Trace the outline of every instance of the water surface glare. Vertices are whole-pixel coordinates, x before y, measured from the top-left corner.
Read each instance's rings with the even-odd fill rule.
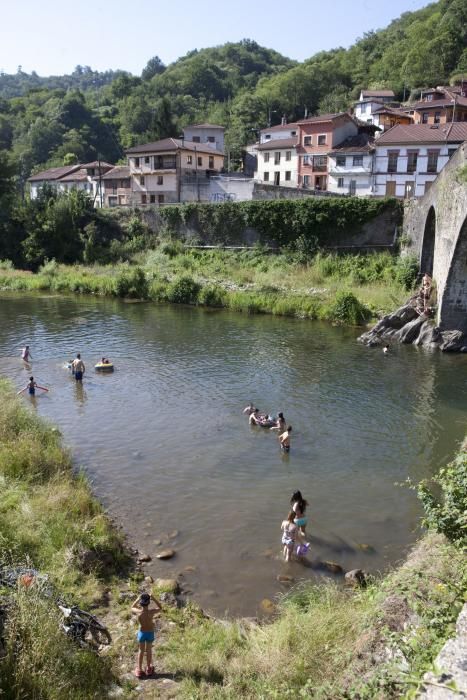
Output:
[[[145,569],[154,576],[166,577],[183,572],[184,585],[204,607],[216,613],[254,614],[261,599],[274,596],[281,588],[275,577],[288,572],[298,579],[322,576],[315,568],[284,564],[280,558],[280,522],[286,515],[291,492],[299,487],[309,501],[311,560],[333,560],[347,569],[381,570],[400,559],[415,536],[421,510],[412,491],[396,483],[429,476],[452,455],[465,432],[467,357],[430,353],[411,347],[396,347],[389,357],[356,343],[357,331],[311,322],[217,311],[72,297],[3,294],[0,298],[0,374],[10,377],[18,388],[24,386],[30,373],[19,359],[21,346],[28,342],[33,354],[32,375],[52,391],[34,398],[37,411],[58,424],[78,463],[84,465],[100,498],[123,525],[140,550],[153,555],[159,550],[158,540],[175,548],[178,555],[169,562],[154,561]],[[241,409],[251,400],[272,414],[282,410],[294,429],[291,454],[281,455],[274,432],[249,427]],[[88,367],[83,385],[78,387],[62,364],[80,351]],[[112,375],[95,374],[93,367],[103,354],[115,362],[116,370]]]

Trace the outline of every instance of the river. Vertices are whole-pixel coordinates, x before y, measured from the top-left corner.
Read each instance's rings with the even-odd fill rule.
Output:
[[[283,563],[280,557],[280,523],[287,514],[290,493],[298,487],[309,501],[311,561],[332,560],[347,569],[385,570],[401,558],[416,537],[421,510],[413,492],[400,484],[409,477],[416,481],[433,473],[452,456],[464,434],[467,403],[467,356],[425,352],[411,346],[394,347],[388,356],[355,342],[359,331],[312,322],[222,311],[132,303],[106,299],[3,293],[0,297],[0,373],[11,378],[18,389],[26,384],[29,373],[19,358],[22,345],[31,345],[34,379],[52,390],[33,399],[37,412],[58,424],[78,464],[85,467],[99,498],[124,527],[137,547],[153,556],[165,545],[175,548],[176,556],[168,562],[152,561],[145,571],[164,578],[179,574],[196,601],[215,614],[254,615],[261,600],[283,590],[276,577],[287,572],[297,579],[325,576],[317,568]],[[274,432],[250,427],[241,409],[251,400],[272,414],[282,410],[294,430],[291,454],[281,454]],[[80,351],[87,366],[83,385],[79,387],[62,364]],[[106,354],[115,362],[116,371],[108,376],[95,373],[92,365]]]

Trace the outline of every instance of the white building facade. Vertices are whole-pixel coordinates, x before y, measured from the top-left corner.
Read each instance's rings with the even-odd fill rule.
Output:
[[[336,194],[347,194],[353,196],[370,196],[374,194],[375,185],[374,176],[375,149],[364,134],[348,139],[328,153],[329,160],[328,165],[329,171],[328,190]]]
[[[203,124],[191,125],[184,128],[183,131],[184,139],[193,143],[198,143],[223,153],[225,153],[225,138],[224,140],[225,129],[223,126],[206,123]]]
[[[291,138],[281,138],[276,140],[260,143],[257,147],[258,159],[255,180],[261,183],[289,187],[297,187],[299,182],[298,175],[299,162],[297,152],[298,138],[293,137]]]
[[[269,127],[261,130],[259,134],[259,143],[261,144],[277,140],[298,138],[299,132],[299,128],[298,123],[293,123],[287,124],[284,118],[281,124],[273,127]]]
[[[467,122],[457,122],[448,126],[444,125],[439,126],[416,124],[405,126],[399,125],[394,127],[381,136],[376,143],[375,166],[375,196],[395,196],[401,198],[421,197],[428,190],[432,183],[463,141],[467,140]]]

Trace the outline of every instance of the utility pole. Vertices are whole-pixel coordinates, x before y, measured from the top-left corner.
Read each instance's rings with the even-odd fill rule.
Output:
[[[102,182],[101,162],[99,152],[98,154],[98,166],[99,186],[99,190],[100,208],[103,208],[103,203]]]

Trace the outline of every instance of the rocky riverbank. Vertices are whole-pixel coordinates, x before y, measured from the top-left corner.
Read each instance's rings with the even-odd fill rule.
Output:
[[[415,295],[405,304],[393,312],[382,317],[374,327],[360,336],[359,341],[370,347],[394,343],[412,344],[432,349],[439,349],[444,352],[467,352],[467,336],[459,330],[442,330],[436,326],[430,313],[420,312],[417,308],[417,299]]]

